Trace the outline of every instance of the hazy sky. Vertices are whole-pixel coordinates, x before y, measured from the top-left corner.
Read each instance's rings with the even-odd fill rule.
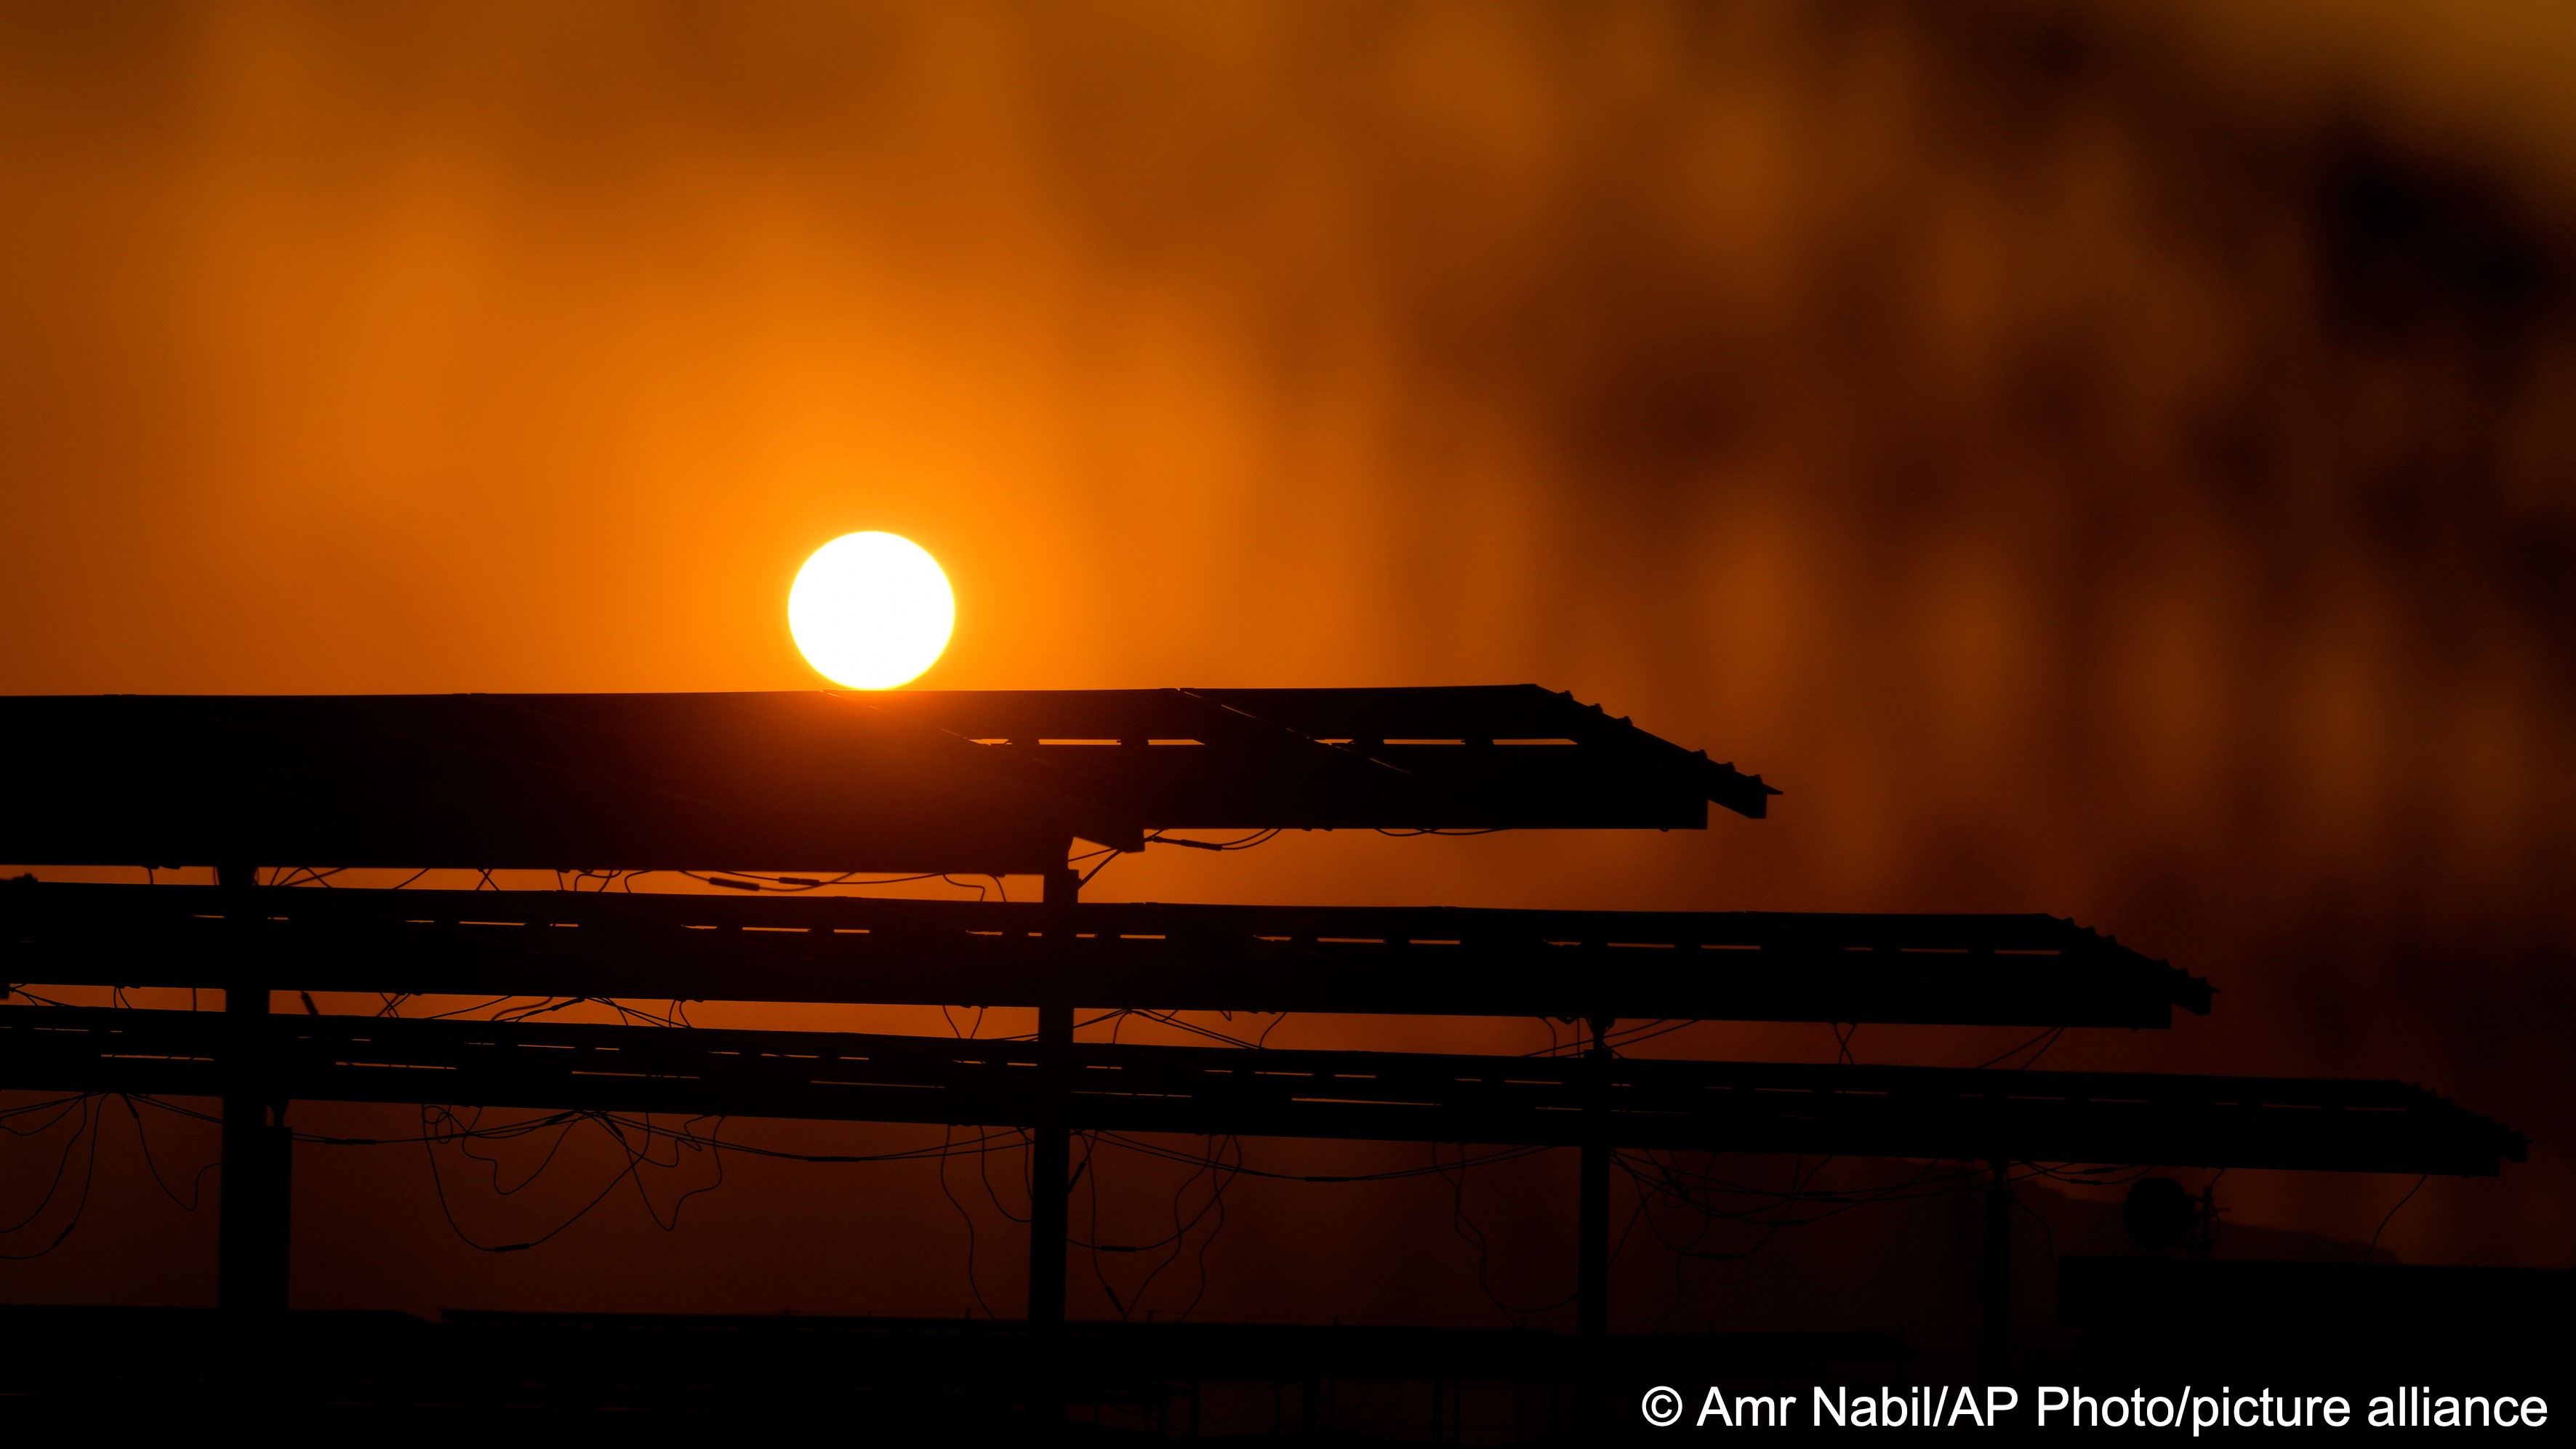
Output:
[[[882,527],[930,548],[959,589],[957,640],[927,687],[1547,683],[1783,785],[1773,820],[1650,840],[1288,841],[1245,859],[1122,862],[1101,889],[1173,897],[1753,908],[2050,910],[2216,979],[2220,1011],[2165,1036],[2070,1042],[2053,1061],[2410,1077],[2532,1132],[2536,1157],[2498,1183],[2429,1186],[2388,1238],[2416,1258],[2566,1263],[2576,1072],[2568,1064],[2576,503],[2576,21],[2555,5],[2282,4],[761,5],[8,7],[0,32],[0,690],[23,693],[807,688],[783,614],[795,566],[831,536]],[[2363,1237],[2394,1194],[2383,1183],[2250,1181],[2247,1220]]]

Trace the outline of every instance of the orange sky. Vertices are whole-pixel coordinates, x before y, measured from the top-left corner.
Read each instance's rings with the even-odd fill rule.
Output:
[[[2213,977],[2220,1012],[2166,1036],[2071,1042],[2053,1062],[2412,1077],[2532,1132],[2536,1158],[2500,1183],[2428,1186],[2387,1239],[2418,1260],[2568,1262],[2576,1079],[2551,1030],[2570,1006],[2576,383],[2576,113],[2562,87],[2576,26],[2534,6],[1940,6],[1747,5],[445,6],[13,7],[0,21],[0,595],[6,692],[737,689],[805,686],[783,603],[804,554],[838,533],[882,527],[928,546],[959,589],[959,631],[928,687],[1547,683],[1783,785],[1773,819],[1682,838],[1284,841],[1253,857],[1123,861],[1101,890],[1168,897],[1722,908],[2051,910]],[[2247,1221],[2362,1237],[2392,1197],[2383,1184],[2255,1179],[2238,1187]],[[1830,1051],[1822,1027],[1738,1047]],[[1889,1033],[1889,1054],[1983,1054]]]

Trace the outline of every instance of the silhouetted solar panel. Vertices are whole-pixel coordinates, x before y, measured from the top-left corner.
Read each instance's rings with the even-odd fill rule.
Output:
[[[2489,1175],[2528,1154],[2523,1135],[2421,1088],[2399,1082],[1876,1066],[1082,1044],[1062,1049],[1072,1085],[1061,1109],[1070,1125],[1093,1130],[1443,1142],[1576,1144],[1590,1137],[1616,1147],[1931,1158]],[[54,1007],[0,1007],[0,1088],[204,1096],[223,1084],[219,1053],[259,1040],[282,1098],[990,1125],[1029,1125],[1048,1112],[1048,1051],[1035,1042],[536,1022],[276,1016],[245,1023],[202,1012]]]
[[[0,958],[11,980],[151,986],[220,986],[219,964],[248,948],[276,990],[1035,1006],[1043,1003],[1190,1010],[2164,1027],[2175,1009],[2208,1011],[2208,983],[2065,920],[2039,915],[1870,915],[1604,912],[1084,903],[1063,914],[1043,905],[838,897],[283,889],[243,895],[221,889],[19,882],[0,886]],[[249,929],[223,918],[245,904]]]
[[[1031,872],[1059,867],[1072,837],[1133,850],[1152,829],[1704,828],[1709,800],[1757,816],[1771,790],[1758,781],[1536,686],[1460,689],[200,697],[24,697],[0,700],[0,756],[10,763],[11,795],[0,815],[0,860],[61,864],[312,864],[403,867]]]

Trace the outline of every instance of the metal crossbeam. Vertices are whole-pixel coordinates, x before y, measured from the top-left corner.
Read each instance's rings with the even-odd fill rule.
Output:
[[[2176,1007],[2206,1013],[2208,983],[2062,919],[2036,915],[1842,915],[1228,906],[1088,903],[1071,908],[1073,938],[1059,950],[1041,933],[1062,928],[1043,905],[795,896],[262,890],[242,898],[217,888],[15,883],[0,892],[0,965],[11,980],[151,986],[208,986],[229,951],[248,950],[276,990],[1010,1006],[1055,1004],[1176,1010],[2163,1027]]]
[[[2490,1175],[2527,1152],[2523,1136],[2416,1086],[2389,1082],[1791,1064],[1074,1044],[1066,1125],[1084,1130],[1573,1146],[1592,1133],[1618,1148]],[[1032,1044],[903,1036],[330,1017],[227,1019],[211,1013],[48,1007],[0,1008],[0,1087],[45,1090],[215,1096],[226,1053],[258,1056],[279,1096],[304,1099],[984,1125],[1030,1125],[1045,1109],[1042,1055]]]
[[[851,1399],[852,1389],[963,1392],[984,1403],[1024,1392],[1039,1352],[1062,1356],[1070,1380],[1113,1395],[1189,1383],[1293,1385],[1308,1377],[1539,1383],[1580,1379],[1584,1369],[1567,1336],[1541,1328],[1184,1321],[1072,1321],[1048,1344],[1017,1320],[796,1314],[546,1313],[449,1309],[433,1320],[397,1312],[303,1310],[277,1325],[277,1362],[294,1364],[297,1387],[340,1402],[497,1403],[683,1404],[739,1415],[746,1392],[800,1391],[842,1409],[865,1408],[875,1440],[916,1438],[887,1428],[882,1404]],[[215,1311],[197,1308],[0,1304],[0,1389],[20,1421],[29,1395],[120,1404],[179,1385],[200,1401],[220,1393],[233,1327]],[[1870,1332],[1699,1332],[1625,1333],[1614,1340],[1617,1361],[1634,1373],[1758,1378],[1811,1375],[1823,1365],[1899,1364],[1907,1357],[1900,1337]],[[973,1440],[958,1416],[927,1425],[943,1443]]]

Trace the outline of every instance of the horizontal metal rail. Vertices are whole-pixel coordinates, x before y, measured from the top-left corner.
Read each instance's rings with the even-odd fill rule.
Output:
[[[314,1016],[241,1019],[210,1013],[96,1008],[0,1007],[0,1088],[215,1096],[247,1068],[275,1098],[1002,1126],[1032,1125],[1053,1081],[1069,1082],[1068,1125],[1083,1130],[1572,1146],[1591,1134],[1619,1148],[2489,1175],[2527,1152],[2523,1136],[2418,1087],[2394,1082],[1831,1065],[1075,1044],[1053,1078],[1032,1043],[903,1036]]]
[[[1377,794],[1401,787],[1454,803],[1449,810],[1543,824],[1705,825],[1704,801],[1758,819],[1778,791],[1760,778],[1655,737],[1626,719],[1534,685],[1329,689],[1180,689],[1079,691],[906,691],[869,697],[873,708],[1004,748],[1015,758],[1062,770],[1078,794],[1127,804],[1156,825],[1190,821],[1211,826],[1328,825],[1353,806],[1333,803],[1350,785]],[[1653,779],[1674,793],[1663,818],[1638,813],[1643,783]],[[1262,760],[1264,768],[1247,772],[1227,761],[1230,755]]]
[[[246,959],[278,990],[1011,1006],[1054,1005],[1192,1010],[2164,1028],[2176,1007],[2205,1014],[2212,998],[2207,982],[2065,920],[2041,915],[1879,915],[1604,912],[1084,903],[1071,909],[1071,941],[1048,942],[1068,918],[1039,905],[814,896],[269,889],[244,898],[217,888],[14,883],[0,889],[0,967],[11,981],[209,987]]]

